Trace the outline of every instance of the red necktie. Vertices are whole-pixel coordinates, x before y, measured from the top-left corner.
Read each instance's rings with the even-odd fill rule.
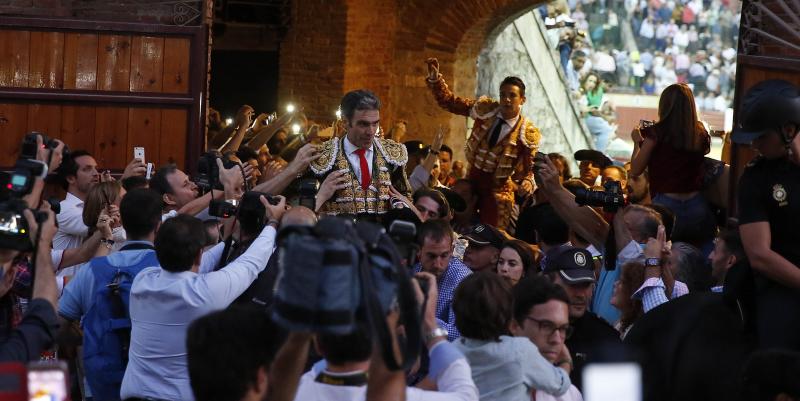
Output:
[[[358,155],[360,160],[361,182],[362,189],[366,191],[370,184],[371,178],[367,161],[365,155],[366,149],[357,149],[354,153]]]

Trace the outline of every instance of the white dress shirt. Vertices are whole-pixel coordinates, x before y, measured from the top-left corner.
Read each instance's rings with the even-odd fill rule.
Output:
[[[503,119],[498,109],[498,117],[495,123],[488,132],[488,139],[490,139],[492,133],[498,124],[503,124],[499,135],[497,141],[499,143],[509,134],[516,125],[520,117],[519,113],[516,117],[509,119]]]
[[[68,192],[65,199],[60,202],[60,213],[56,215],[58,224],[58,230],[53,239],[53,250],[60,250],[80,247],[88,232],[88,228],[83,221],[83,212],[84,202],[71,193]]]
[[[169,272],[157,266],[145,268],[136,277],[132,285],[130,297],[130,314],[132,325],[129,360],[121,388],[121,398],[149,398],[175,400],[194,400],[187,367],[186,335],[189,324],[195,319],[214,311],[225,308],[247,289],[265,267],[274,247],[276,230],[268,225],[244,254],[220,270],[204,274],[195,273],[191,271]]]
[[[561,396],[555,396],[541,391],[537,391],[533,401],[583,401],[582,395],[578,389],[573,385],[571,385],[569,390]]]
[[[471,368],[464,356],[459,354],[460,357],[447,364],[440,374],[430,377],[436,383],[438,391],[429,391],[407,386],[405,399],[409,401],[478,401],[479,397],[478,390],[471,377]],[[301,377],[294,401],[360,401],[365,400],[367,386],[339,386],[316,382],[316,378],[319,372],[316,366]],[[433,350],[440,346],[445,347],[454,347],[449,342],[439,342],[429,352],[432,359],[436,358]]]
[[[344,141],[344,152],[360,183],[361,181],[361,175],[360,158],[358,154],[353,153],[360,148],[353,144],[352,144],[345,135]],[[371,144],[366,150],[365,156],[370,174],[370,177],[373,177],[372,171],[373,169],[373,161],[374,145]]]

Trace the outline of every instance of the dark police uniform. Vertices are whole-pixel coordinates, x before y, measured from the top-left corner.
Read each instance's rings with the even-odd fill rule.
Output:
[[[769,160],[762,158],[756,159],[748,165],[740,179],[738,198],[739,221],[740,225],[749,223],[768,222],[770,226],[771,240],[771,249],[799,268],[800,264],[800,186],[800,167],[785,157],[780,159]],[[757,329],[760,348],[780,347],[800,350],[800,290],[787,287],[756,273],[756,287]]]

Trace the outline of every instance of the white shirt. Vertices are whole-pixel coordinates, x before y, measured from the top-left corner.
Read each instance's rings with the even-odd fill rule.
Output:
[[[360,156],[354,153],[354,152],[359,149],[356,145],[352,144],[345,135],[344,142],[344,152],[360,183],[361,177]],[[373,177],[372,173],[373,167],[373,159],[374,145],[371,144],[369,148],[367,148],[364,155],[366,159],[370,174],[370,177]]]
[[[503,119],[498,110],[498,117],[495,122],[492,126],[487,135],[488,135],[487,140],[491,138],[492,133],[498,124],[503,124],[500,131],[497,141],[499,143],[509,134],[516,125],[520,117],[519,113],[516,117],[509,119]]]
[[[247,289],[265,267],[273,249],[276,232],[271,226],[267,226],[244,254],[220,270],[204,274],[195,273],[191,271],[171,272],[162,269],[158,266],[145,268],[136,277],[132,285],[130,297],[130,314],[132,325],[129,361],[121,387],[121,398],[148,398],[176,400],[193,400],[187,365],[186,337],[188,326],[193,320],[211,312],[225,308]]]
[[[573,385],[571,385],[569,390],[564,395],[560,396],[554,396],[545,392],[537,391],[535,396],[534,401],[583,401],[582,395],[578,389]]]
[[[478,390],[471,377],[471,367],[463,356],[453,362],[440,374],[435,379],[438,391],[427,391],[411,387],[406,388],[406,400],[411,401],[478,401],[479,397]],[[301,377],[294,401],[358,401],[365,400],[367,386],[340,386],[321,383],[314,381],[319,373],[313,369]]]
[[[61,212],[56,215],[59,228],[53,240],[53,249],[60,250],[80,247],[88,232],[88,228],[83,221],[83,212],[84,202],[74,195],[68,192],[65,199],[60,202]]]

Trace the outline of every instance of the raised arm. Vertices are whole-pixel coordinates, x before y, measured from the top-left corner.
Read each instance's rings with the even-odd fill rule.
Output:
[[[434,97],[440,107],[452,113],[465,116],[469,116],[470,112],[476,101],[472,99],[456,97],[450,90],[439,71],[439,64],[437,58],[430,58],[427,60],[428,70],[427,85]]]

